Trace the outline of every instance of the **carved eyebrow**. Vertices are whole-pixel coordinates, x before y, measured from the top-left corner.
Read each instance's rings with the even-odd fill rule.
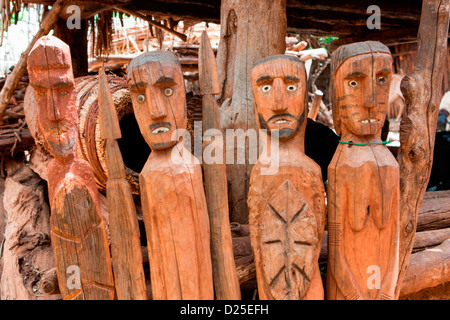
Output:
[[[171,86],[176,84],[175,80],[172,78],[167,77],[163,76],[164,77],[160,77],[155,83],[154,86]]]
[[[147,87],[147,83],[143,82],[136,82],[138,83],[134,83],[130,84],[130,89],[133,90],[140,90],[138,89],[143,88]]]
[[[292,82],[299,82],[300,80],[300,79],[294,76],[291,76],[287,75],[289,76],[284,76],[284,79]]]
[[[368,76],[364,73],[360,72],[353,72],[348,74],[347,74],[344,79],[350,78],[353,77],[364,77]]]
[[[72,82],[65,81],[60,81],[50,87],[52,88],[62,88],[74,86]],[[44,89],[48,90],[49,88],[48,86],[35,83],[36,84],[32,84],[32,86],[33,88]]]
[[[266,76],[262,76],[256,80],[256,84],[259,85],[264,83],[268,83],[272,82],[272,77],[267,75]]]
[[[392,70],[389,68],[385,68],[377,72],[377,74],[380,73],[390,73]]]
[[[53,85],[52,88],[61,88],[73,86],[73,83],[71,82],[66,81],[62,81],[60,82],[59,82]]]

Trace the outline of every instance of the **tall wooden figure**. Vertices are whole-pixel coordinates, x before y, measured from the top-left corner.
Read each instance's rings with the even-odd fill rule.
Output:
[[[388,104],[390,79],[392,72],[392,59],[389,49],[379,42],[369,41],[342,46],[333,53],[331,64],[332,77],[331,86],[331,95],[333,106],[333,117],[335,129],[342,139],[328,168],[328,246],[327,299],[393,299],[398,273],[399,261],[399,166],[392,154],[381,140],[381,130],[385,121]]]
[[[51,239],[53,248],[60,291],[63,298],[77,300],[114,299],[115,294],[109,247],[103,219],[101,215],[97,189],[92,170],[88,163],[78,158],[76,152],[78,137],[78,117],[74,81],[69,47],[56,37],[46,36],[39,39],[28,56],[28,68],[31,86],[34,88],[38,111],[37,123],[38,129],[43,138],[45,147],[54,157],[48,167],[48,183],[51,212]]]
[[[324,292],[318,262],[321,241],[323,236],[325,223],[325,196],[320,167],[304,153],[304,139],[307,109],[306,90],[306,73],[304,65],[296,56],[278,55],[259,60],[253,67],[251,75],[257,117],[259,121],[259,128],[267,131],[268,136],[264,135],[264,130],[260,134],[262,141],[267,140],[266,149],[261,154],[251,173],[248,203],[250,211],[249,222],[260,299],[324,299]],[[275,142],[279,140],[278,148]]]
[[[187,115],[184,81],[180,63],[176,56],[168,52],[154,51],[137,56],[129,65],[127,77],[136,118],[142,134],[152,151],[140,175],[140,182],[142,206],[147,233],[151,274],[152,292],[154,299],[214,299],[210,246],[210,227],[204,191],[200,164],[184,146],[184,142],[177,135],[177,131],[186,131]]]

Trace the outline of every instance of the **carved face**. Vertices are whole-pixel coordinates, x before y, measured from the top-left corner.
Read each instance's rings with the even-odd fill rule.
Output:
[[[388,104],[390,83],[392,71],[392,58],[389,54],[376,52],[362,54],[351,57],[346,60],[340,65],[335,74],[336,104],[336,111],[339,113],[341,138],[349,135],[362,136],[380,134],[385,120]]]
[[[306,106],[306,72],[303,63],[282,55],[264,59],[261,63],[257,63],[253,68],[251,74],[253,91],[260,129],[267,129],[269,134],[278,133],[280,140],[292,138],[298,131],[304,122]]]
[[[186,129],[187,124],[185,94],[184,82],[181,68],[176,56],[167,52],[151,52],[137,57],[130,64],[127,77],[136,118],[143,136],[146,141],[153,150],[160,150],[172,147],[178,142],[172,140],[172,134],[177,129]]]
[[[77,112],[74,81],[69,48],[65,43],[54,37],[43,37],[35,45],[28,58],[28,67],[30,78],[30,83],[35,92],[35,96],[38,108],[37,127],[44,140],[44,144],[47,149],[55,158],[64,159],[73,154],[73,147],[77,138],[77,131],[78,117]]]

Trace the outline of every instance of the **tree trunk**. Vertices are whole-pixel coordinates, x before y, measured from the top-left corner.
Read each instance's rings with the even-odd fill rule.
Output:
[[[50,213],[42,180],[23,162],[10,161],[6,166],[7,174],[3,199],[6,219],[5,240],[3,248],[3,270],[1,280],[1,300],[37,300],[60,299],[60,295],[44,296],[40,290],[39,283],[44,271],[55,267],[53,253],[50,243],[50,226],[49,219]]]
[[[418,215],[430,175],[432,164],[439,103],[442,97],[442,88],[443,73],[447,51],[447,42],[449,23],[449,0],[424,0],[422,10],[418,36],[418,50],[415,68],[411,76],[407,76],[402,80],[401,89],[406,101],[406,113],[401,122],[400,129],[400,139],[401,145],[398,156],[398,161],[400,165],[400,207],[402,211],[400,222],[400,259],[399,278],[396,291],[396,298],[399,295],[402,281],[409,259],[412,250]]]
[[[221,27],[220,42],[217,56],[219,80],[221,91],[219,101],[222,105],[221,112],[221,124],[224,134],[227,129],[256,130],[257,126],[255,112],[253,104],[253,95],[251,86],[250,71],[253,65],[258,59],[273,55],[285,53],[285,39],[287,27],[286,16],[286,0],[263,1],[253,0],[222,0],[221,5]],[[248,223],[248,215],[247,198],[251,168],[248,157],[248,149],[244,146],[240,147],[235,141],[227,139],[226,153],[228,157],[235,156],[231,165],[227,160],[227,173],[229,196],[230,222]],[[236,158],[241,151],[246,155],[244,164],[238,164]],[[237,140],[241,140],[238,136]]]

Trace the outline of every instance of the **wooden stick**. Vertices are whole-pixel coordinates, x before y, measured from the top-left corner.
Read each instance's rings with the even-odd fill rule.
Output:
[[[19,60],[14,69],[11,73],[6,79],[5,83],[0,93],[0,126],[3,122],[2,119],[9,102],[9,101],[27,68],[27,61],[28,55],[36,42],[39,38],[46,34],[50,31],[62,12],[62,11],[65,6],[66,0],[58,0],[53,4],[52,8],[45,17],[41,23],[41,27],[40,28],[27,48],[22,54]]]
[[[138,18],[148,22],[149,24],[159,28],[167,32],[176,36],[182,40],[183,41],[187,41],[187,36],[184,34],[178,32],[166,26],[161,24],[154,21],[150,18],[135,11],[120,7],[114,7],[114,10],[125,13],[129,15],[134,16]]]
[[[449,23],[449,0],[424,0],[418,34],[418,51],[413,73],[402,80],[401,89],[406,102],[406,113],[401,122],[400,129],[400,139],[401,145],[397,159],[400,165],[401,178],[400,176],[401,193],[400,200],[402,211],[400,219],[400,260],[399,277],[395,295],[399,295],[402,282],[413,246],[413,241],[417,223],[418,214],[430,176],[433,158],[433,153],[439,105],[442,95],[441,87],[447,49],[447,43]]]
[[[311,120],[316,120],[317,116],[319,110],[323,95],[322,91],[318,90],[317,89],[314,93],[314,98],[310,109],[308,113],[308,118],[313,119]]]
[[[221,165],[216,163],[208,164],[203,160],[203,165],[205,185],[205,192],[207,203],[211,229],[211,247],[213,271],[213,275],[216,298],[220,300],[237,300],[241,298],[240,289],[233,255],[230,226],[228,204],[226,173],[226,166],[223,157]],[[200,90],[202,97],[203,130],[216,129],[220,132],[220,118],[218,106],[212,94],[220,94],[220,89],[218,79],[217,67],[213,51],[208,36],[204,30],[201,37],[199,53],[199,76]],[[222,145],[215,149],[215,152],[221,152],[223,156],[223,140]]]
[[[130,186],[126,180],[125,168],[117,140],[122,137],[117,116],[105,72],[102,67],[99,72],[99,106],[101,135],[106,141],[106,160],[108,172],[107,195],[109,214],[111,241],[111,251],[117,296],[119,300],[147,300],[146,289],[142,260],[138,222]]]

